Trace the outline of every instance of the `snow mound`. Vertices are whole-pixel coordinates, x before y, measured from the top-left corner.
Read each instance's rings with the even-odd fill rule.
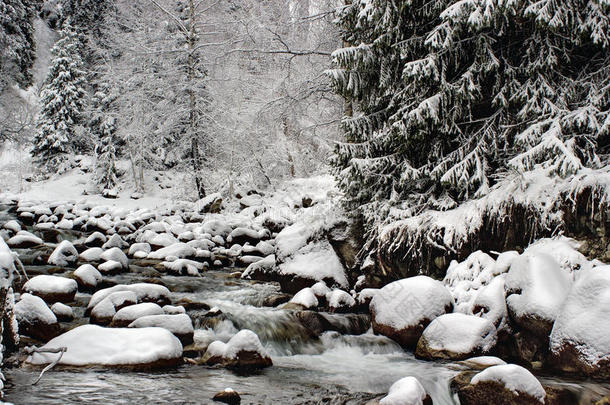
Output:
[[[67,302],[72,301],[77,290],[77,283],[75,280],[62,277],[47,275],[38,275],[26,282],[23,287],[23,290],[32,294],[40,297],[49,302],[55,302],[60,301]]]
[[[100,272],[94,267],[90,264],[84,264],[75,270],[74,275],[79,283],[84,286],[92,288],[96,287],[98,283],[102,281],[103,278]]]
[[[57,348],[64,347],[68,349],[57,364],[75,366],[100,365],[105,366],[125,366],[174,364],[178,363],[182,355],[182,346],[180,342],[171,332],[161,328],[143,328],[139,329],[119,328],[105,328],[95,325],[83,325],[59,336],[48,342],[43,348]],[[50,353],[35,353],[26,360],[29,364],[40,365],[47,364],[55,361],[59,355]]]
[[[112,261],[120,263],[123,269],[127,269],[129,266],[129,261],[127,257],[123,251],[117,247],[113,247],[105,251],[101,254],[100,258],[106,261]]]
[[[307,309],[314,308],[318,306],[318,300],[316,296],[311,288],[304,288],[297,293],[289,302],[295,304],[300,305]]]
[[[182,242],[178,242],[170,245],[148,254],[148,259],[164,259],[170,256],[181,258],[194,257],[196,253],[196,249]]]
[[[99,247],[92,247],[82,252],[79,257],[82,260],[90,262],[97,262],[101,261],[102,254],[105,253],[103,249]]]
[[[58,245],[48,259],[48,264],[64,267],[65,266],[76,263],[79,255],[77,251],[71,242],[65,240],[58,244]]]
[[[137,284],[125,285],[118,285],[108,288],[100,290],[93,294],[87,307],[91,309],[97,305],[101,301],[112,293],[120,291],[131,291],[136,294],[138,302],[155,302],[159,304],[163,303],[166,304],[170,302],[170,292],[167,287],[155,284],[145,283],[135,283]]]
[[[546,393],[540,382],[526,369],[520,366],[512,364],[507,365],[499,365],[490,367],[475,375],[472,379],[471,384],[475,385],[481,382],[496,382],[502,384],[504,387],[517,395],[522,394],[527,394],[544,404]]]
[[[163,310],[158,304],[147,302],[149,303],[142,303],[128,306],[121,309],[113,316],[113,325],[126,326],[137,319],[145,316],[156,315],[160,315],[165,314]]]
[[[414,377],[409,376],[401,379],[392,384],[388,392],[388,395],[382,398],[379,402],[380,405],[423,405],[426,398],[428,396],[425,390],[419,381]]]
[[[418,343],[416,353],[419,357],[428,358],[464,359],[475,355],[488,353],[494,348],[497,342],[497,334],[494,325],[488,320],[476,316],[457,313],[452,313],[439,316],[426,327]]]
[[[292,258],[283,263],[279,267],[279,272],[286,276],[293,276],[316,281],[327,281],[327,284],[334,284],[342,288],[348,288],[348,283],[343,266],[338,257],[332,248],[329,243],[318,243],[313,245],[308,246],[309,249],[300,252]]]
[[[328,306],[332,312],[346,312],[354,308],[356,304],[355,299],[351,295],[344,291],[339,289],[333,289],[327,296]]]
[[[31,247],[43,244],[44,243],[42,239],[27,231],[19,230],[16,235],[8,239],[7,244],[11,247],[16,248],[27,247]]]
[[[27,293],[21,295],[19,302],[15,306],[15,312],[19,322],[25,321],[34,324],[37,322],[41,322],[45,324],[52,324],[57,322],[57,318],[42,298]]]

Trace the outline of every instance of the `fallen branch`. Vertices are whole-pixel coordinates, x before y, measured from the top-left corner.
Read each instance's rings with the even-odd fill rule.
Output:
[[[31,385],[36,385],[40,380],[45,372],[51,369],[60,361],[63,356],[63,354],[67,351],[67,347],[53,348],[44,349],[33,347],[35,346],[31,346],[24,349],[25,354],[42,353],[60,353],[59,357],[53,362],[48,365],[43,369],[38,377]]]

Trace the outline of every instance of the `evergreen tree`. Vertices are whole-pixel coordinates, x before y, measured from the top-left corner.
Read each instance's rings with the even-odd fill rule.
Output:
[[[328,72],[338,93],[356,105],[354,116],[345,116],[342,123],[347,141],[338,146],[333,160],[340,185],[345,191],[352,205],[362,208],[366,218],[372,221],[388,216],[406,217],[427,208],[446,209],[472,197],[482,196],[507,170],[523,171],[542,166],[551,175],[567,176],[583,168],[599,166],[603,161],[598,149],[607,145],[610,132],[610,100],[609,3],[603,0],[529,1],[495,0],[433,1],[416,0],[406,1],[365,0],[353,2],[342,9],[338,19],[345,42],[352,45],[333,52],[335,68]]]
[[[39,164],[43,164],[54,168],[65,153],[77,151],[75,145],[77,141],[76,129],[81,123],[86,100],[85,93],[83,89],[84,77],[79,49],[80,41],[68,23],[60,32],[60,38],[51,51],[53,57],[41,96],[42,108],[38,118],[38,131],[35,137],[32,154]]]
[[[33,20],[36,14],[37,1],[33,0],[0,0],[0,93],[7,84],[16,83],[22,88],[26,88],[33,83],[32,68],[35,60],[36,48],[34,33]]]
[[[101,190],[111,190],[117,185],[117,174],[115,162],[116,158],[115,140],[116,126],[114,117],[107,116],[103,121],[100,127],[102,131],[102,136],[96,147],[97,160],[96,161],[96,182]]]

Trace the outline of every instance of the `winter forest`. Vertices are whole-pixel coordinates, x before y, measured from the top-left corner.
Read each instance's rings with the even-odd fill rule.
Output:
[[[610,0],[0,0],[0,404],[75,404],[79,403],[483,405],[492,404],[602,405],[610,403],[610,143]]]

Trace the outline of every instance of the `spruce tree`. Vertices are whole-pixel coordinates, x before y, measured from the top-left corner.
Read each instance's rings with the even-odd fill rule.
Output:
[[[26,88],[32,84],[32,70],[34,63],[36,51],[34,36],[33,20],[36,14],[35,0],[0,0],[0,93],[7,84],[17,83],[21,88]]]
[[[42,108],[38,118],[38,131],[35,136],[32,154],[37,162],[50,168],[55,168],[64,155],[75,150],[74,144],[76,140],[76,127],[81,124],[86,100],[85,93],[83,89],[84,77],[79,49],[80,41],[68,23],[60,32],[60,38],[51,51],[53,57],[41,96]]]
[[[545,169],[549,175],[567,176],[587,167],[596,167],[604,163],[600,148],[607,148],[610,131],[610,83],[609,2],[601,0],[536,1],[484,0],[446,1],[402,0],[398,1],[369,0],[354,2],[341,9],[338,19],[347,46],[333,53],[334,68],[328,72],[336,91],[355,105],[354,115],[344,117],[342,125],[347,140],[338,146],[333,160],[340,184],[353,206],[359,207],[371,222],[388,216],[407,217],[427,208],[448,209],[470,198],[482,196],[509,171],[523,172],[537,167]]]
[[[117,174],[115,162],[116,161],[115,136],[116,130],[115,119],[109,116],[105,118],[100,126],[102,132],[102,136],[96,147],[96,153],[97,157],[96,164],[96,182],[101,190],[111,190],[117,185]]]

